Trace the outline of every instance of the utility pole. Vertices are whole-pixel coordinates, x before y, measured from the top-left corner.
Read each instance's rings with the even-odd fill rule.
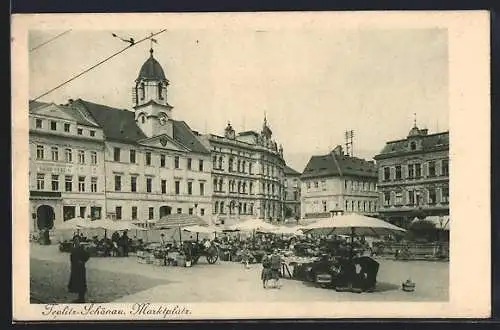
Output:
[[[351,157],[353,157],[354,153],[353,152],[353,145],[354,131],[352,130],[347,130],[349,131],[345,131],[345,138],[346,154]]]

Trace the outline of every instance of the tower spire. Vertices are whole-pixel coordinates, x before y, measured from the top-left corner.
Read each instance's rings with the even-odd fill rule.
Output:
[[[414,113],[414,128],[418,127],[417,126],[417,120],[416,113]]]
[[[153,56],[153,51],[154,53],[153,47],[153,43],[158,43],[156,39],[153,38],[153,33],[151,33],[149,38],[150,40],[150,55]]]

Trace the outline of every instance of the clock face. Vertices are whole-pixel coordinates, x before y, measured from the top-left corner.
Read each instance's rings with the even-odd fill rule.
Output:
[[[162,113],[160,113],[159,118],[160,123],[161,125],[165,125],[167,121],[167,117],[166,114]]]

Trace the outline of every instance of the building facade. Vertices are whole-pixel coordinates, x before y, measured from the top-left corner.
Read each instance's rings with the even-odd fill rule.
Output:
[[[311,157],[301,176],[301,206],[302,218],[328,217],[333,213],[358,213],[371,216],[376,215],[378,206],[377,179],[377,170],[374,162],[350,156],[344,154],[341,146],[337,146],[333,151],[326,155],[316,156]]]
[[[212,152],[212,183],[213,191],[212,212],[216,223],[230,223],[247,218],[259,218],[267,220],[280,220],[284,218],[283,194],[284,174],[285,163],[283,159],[283,148],[278,146],[272,137],[272,132],[267,123],[265,118],[261,132],[251,131],[237,133],[229,122],[224,131],[224,135],[211,134],[202,136],[202,140],[207,148]]]
[[[301,173],[286,165],[284,171],[285,176],[284,185],[284,189],[285,219],[300,219],[301,215],[300,207],[301,195],[301,184],[300,179]]]
[[[429,216],[449,216],[449,132],[429,134],[427,129],[420,129],[415,125],[405,139],[387,142],[381,152],[375,158],[379,167],[378,186],[380,194],[380,207],[379,212],[381,217],[399,226],[407,227],[415,217],[422,218]]]
[[[196,214],[209,219],[212,207],[211,164],[211,153],[201,142],[197,133],[191,130],[185,122],[174,120],[171,107],[167,101],[167,88],[169,83],[161,66],[154,57],[151,49],[149,57],[142,66],[133,85],[134,95],[133,110],[119,109],[79,99],[64,105],[30,103],[30,201],[35,229],[58,227],[57,224],[74,216],[97,218],[103,217],[141,222],[154,221],[172,212]]]

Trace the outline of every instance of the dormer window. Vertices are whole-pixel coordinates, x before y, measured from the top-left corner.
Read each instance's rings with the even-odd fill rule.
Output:
[[[416,151],[416,143],[415,142],[411,142],[410,145],[410,150],[414,151],[415,149]]]

